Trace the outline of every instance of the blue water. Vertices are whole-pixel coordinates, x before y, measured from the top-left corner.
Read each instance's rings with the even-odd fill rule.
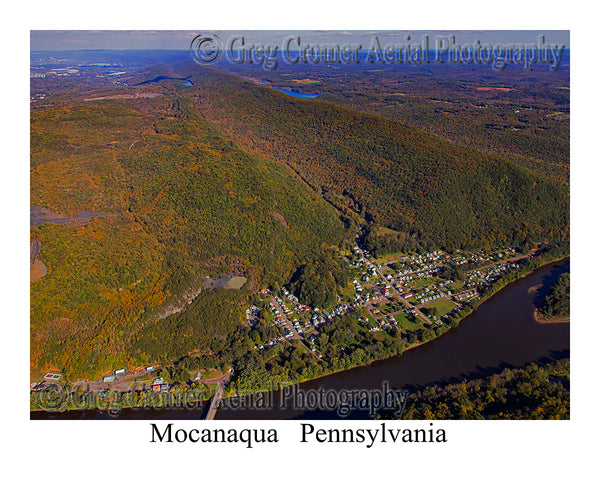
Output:
[[[288,95],[300,98],[306,98],[310,99],[318,97],[320,94],[298,92],[290,89],[278,88],[274,88],[272,89],[280,91]]]
[[[183,81],[182,85],[187,86],[193,86],[193,83],[189,80],[188,80],[184,82]]]

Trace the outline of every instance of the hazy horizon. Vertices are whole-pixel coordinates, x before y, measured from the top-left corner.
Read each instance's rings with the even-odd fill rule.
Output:
[[[291,35],[299,35],[304,43],[312,43],[323,42],[345,44],[370,42],[373,36],[392,43],[418,42],[423,36],[430,35],[434,48],[436,38],[455,36],[457,44],[470,44],[478,41],[492,45],[507,44],[520,45],[537,44],[540,36],[544,35],[546,44],[558,44],[570,49],[570,31],[566,30],[426,30],[400,30],[396,31],[384,30],[330,30],[326,31],[318,30],[206,30],[202,31],[142,30],[30,30],[30,51],[113,50],[187,50],[193,38],[202,33],[217,35],[223,42],[235,35],[243,35],[247,42],[256,42],[279,44]]]

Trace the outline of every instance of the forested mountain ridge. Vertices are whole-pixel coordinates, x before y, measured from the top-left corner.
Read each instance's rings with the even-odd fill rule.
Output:
[[[254,151],[289,164],[326,198],[342,209],[350,208],[376,224],[416,237],[427,246],[447,249],[484,247],[502,244],[518,244],[525,241],[563,240],[568,238],[568,186],[549,180],[503,158],[454,144],[441,138],[395,121],[319,102],[297,99],[221,72],[201,70],[193,76],[198,93],[196,106],[218,129]]]
[[[557,71],[534,70],[528,71],[518,68],[508,68],[502,71],[490,71],[489,67],[473,64],[469,66],[431,63],[425,68],[396,65],[382,65],[378,68],[363,64],[337,68],[330,65],[280,65],[271,72],[257,72],[254,64],[219,64],[219,68],[276,88],[307,90],[318,95],[317,101],[330,103],[397,121],[439,136],[455,143],[500,156],[524,166],[545,177],[569,184],[570,80],[568,55]]]
[[[48,268],[48,275],[31,284],[31,359],[33,372],[55,367],[70,376],[93,375],[119,366],[154,360],[157,354],[182,355],[190,349],[202,349],[214,335],[226,335],[243,320],[249,294],[264,286],[285,283],[300,265],[327,249],[338,246],[349,235],[335,210],[284,166],[245,152],[216,131],[189,107],[189,99],[174,92],[153,97],[88,100],[107,93],[72,92],[62,94],[66,100],[55,106],[31,112],[31,203],[68,216],[81,209],[116,213],[120,215],[93,219],[85,224],[54,225],[47,222],[31,229],[31,237],[41,241],[40,258]],[[201,290],[205,276],[215,277],[232,271],[249,279],[241,290],[199,295],[192,306],[199,313],[192,324],[180,313],[159,321],[166,308],[185,292]],[[158,322],[153,332],[159,351],[154,343],[137,338]]]
[[[159,66],[131,78],[130,86],[106,87],[67,85],[42,108],[31,110],[31,204],[68,216],[82,210],[117,213],[81,224],[54,225],[47,223],[31,228],[31,237],[41,241],[40,257],[49,273],[31,286],[31,371],[58,369],[71,378],[96,375],[121,366],[171,360],[193,351],[209,354],[211,339],[228,337],[242,321],[252,293],[264,286],[280,287],[296,277],[328,277],[332,251],[351,246],[358,223],[393,229],[404,247],[464,249],[526,242],[569,239],[568,188],[496,156],[487,155],[391,120],[316,101],[300,100],[221,72],[187,64]],[[205,276],[216,277],[227,272],[246,276],[248,280],[240,290],[203,290]],[[169,307],[191,292],[191,304],[169,316]],[[326,299],[336,294],[324,283],[317,293]]]

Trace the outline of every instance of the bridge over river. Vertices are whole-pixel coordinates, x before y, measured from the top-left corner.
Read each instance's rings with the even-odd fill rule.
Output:
[[[206,417],[206,420],[214,420],[219,407],[222,396],[224,389],[224,381],[218,384],[217,390],[211,401],[211,404]]]
[[[207,414],[205,420],[214,420],[220,405],[224,390],[225,387],[231,376],[233,372],[233,368],[230,368],[225,376],[218,382],[216,391],[214,396],[212,397],[210,406]]]

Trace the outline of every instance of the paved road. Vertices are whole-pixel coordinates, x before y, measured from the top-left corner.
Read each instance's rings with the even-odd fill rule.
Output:
[[[391,296],[398,298],[406,307],[410,309],[414,309],[417,313],[423,320],[429,324],[433,322],[426,316],[415,306],[411,304],[405,299],[401,295],[401,294],[389,280],[385,276],[376,262],[373,262],[376,270],[382,279],[392,292]],[[361,254],[366,261],[365,252],[359,247],[358,247]]]
[[[210,407],[205,420],[214,420],[220,404],[222,397],[224,389],[224,381],[218,384],[217,390],[211,401]]]
[[[295,339],[302,340],[302,338],[295,328],[285,312],[283,303],[278,301],[274,296],[271,296],[272,301],[276,306],[285,322],[287,326],[289,331],[293,333],[291,339]]]
[[[509,258],[494,262],[494,263],[484,265],[467,271],[467,273],[471,273],[477,271],[482,270],[496,266],[506,264],[510,262],[515,262],[524,259],[533,257],[533,253],[530,254],[525,254],[520,256],[514,257]]]
[[[153,372],[147,372],[143,369],[134,373],[128,373],[120,375],[117,375],[114,382],[105,383],[101,380],[83,380],[73,383],[74,387],[80,386],[80,387],[90,391],[102,391],[108,389],[115,391],[120,391],[125,392],[130,390],[139,378],[148,376],[148,382],[152,379]]]
[[[225,386],[229,380],[230,377],[233,372],[233,368],[230,368],[227,373],[218,384],[216,392],[211,401],[210,407],[205,420],[214,420],[218,410],[221,401]]]

